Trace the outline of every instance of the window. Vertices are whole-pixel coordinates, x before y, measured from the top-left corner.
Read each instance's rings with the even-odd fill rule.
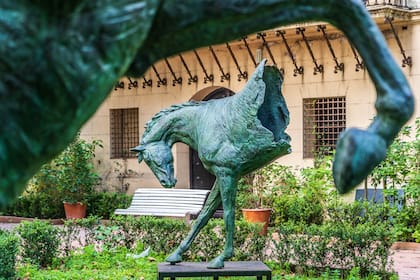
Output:
[[[136,153],[131,152],[130,149],[138,145],[139,143],[139,115],[138,108],[131,108],[127,109],[110,109],[110,148],[111,146],[110,157],[113,158],[129,158],[136,157]]]
[[[346,128],[346,104],[345,97],[334,97],[330,98],[313,98],[303,99],[303,158],[312,158],[317,154],[327,154],[334,150],[340,132]]]

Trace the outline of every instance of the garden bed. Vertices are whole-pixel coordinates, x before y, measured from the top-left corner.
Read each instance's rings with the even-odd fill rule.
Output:
[[[39,220],[48,222],[54,225],[60,225],[64,224],[64,223],[63,219],[43,219],[31,218],[12,216],[0,216],[0,223],[15,223],[17,224],[23,221],[30,221]]]

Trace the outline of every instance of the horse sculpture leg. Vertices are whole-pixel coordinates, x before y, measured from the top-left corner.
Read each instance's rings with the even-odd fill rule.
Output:
[[[176,250],[167,257],[166,261],[172,264],[177,263],[182,261],[182,255],[190,246],[192,242],[202,228],[207,224],[208,220],[212,217],[216,210],[219,206],[221,202],[220,188],[218,182],[217,178],[216,181],[206,201],[205,205],[201,211],[199,215],[192,228],[185,239],[181,243]]]
[[[224,260],[229,259],[233,256],[233,239],[235,226],[235,206],[237,187],[237,180],[232,176],[225,176],[218,179],[221,181],[220,190],[223,207],[223,215],[225,227],[226,239],[223,252],[209,263],[208,268],[220,268],[224,267]]]

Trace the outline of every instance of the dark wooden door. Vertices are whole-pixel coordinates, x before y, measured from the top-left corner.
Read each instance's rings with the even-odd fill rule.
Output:
[[[198,156],[198,153],[194,150],[190,148],[190,185],[192,189],[211,189],[215,181],[215,176],[208,172],[204,167],[201,161]],[[214,99],[219,99],[234,95],[234,92],[226,88],[221,87],[215,90],[206,96],[203,101]]]

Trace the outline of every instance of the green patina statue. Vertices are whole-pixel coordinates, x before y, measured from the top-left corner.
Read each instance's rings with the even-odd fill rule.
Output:
[[[232,257],[233,251],[234,217],[237,183],[240,177],[256,169],[285,154],[290,153],[289,136],[284,132],[289,122],[289,113],[284,99],[281,93],[282,78],[278,69],[274,67],[264,67],[265,61],[260,64],[242,92],[230,97],[202,102],[187,103],[173,106],[158,113],[148,122],[140,144],[132,150],[138,153],[138,159],[147,163],[163,186],[172,188],[175,184],[173,161],[171,147],[176,142],[183,142],[196,150],[205,168],[217,177],[204,207],[185,240],[166,260],[172,263],[181,262],[181,256],[189,247],[201,228],[204,227],[222,202],[224,212],[224,221],[226,229],[226,242],[223,252],[209,264],[209,268],[220,268],[224,266],[224,260]]]
[[[0,2],[0,113],[2,121],[0,127],[0,207],[6,205],[21,193],[28,179],[46,162],[53,158],[70,143],[80,128],[93,114],[112,89],[116,81],[123,75],[140,76],[155,62],[162,58],[203,46],[226,42],[254,32],[292,23],[312,20],[329,22],[342,30],[361,55],[377,91],[377,115],[367,130],[349,129],[343,134],[338,143],[333,170],[337,189],[343,193],[348,191],[363,179],[384,158],[386,150],[403,125],[413,113],[414,103],[412,94],[404,74],[394,60],[381,33],[360,0],[220,0],[210,1],[186,0],[182,1],[160,0],[77,0],[71,1],[17,0]]]

